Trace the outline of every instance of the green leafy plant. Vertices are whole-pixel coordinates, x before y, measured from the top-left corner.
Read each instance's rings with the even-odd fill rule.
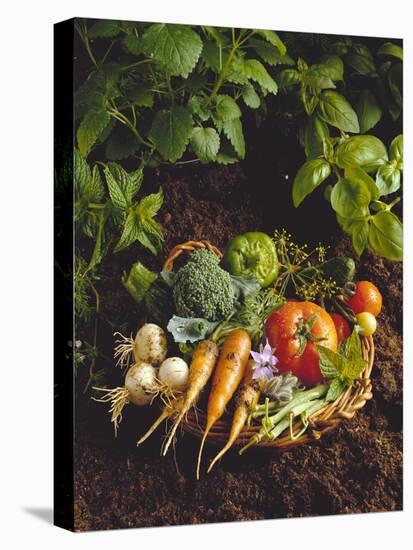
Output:
[[[279,87],[298,95],[308,119],[303,134],[302,141],[307,159],[295,176],[292,192],[294,205],[298,207],[306,197],[324,182],[329,182],[325,194],[336,214],[338,222],[344,231],[351,235],[355,251],[360,256],[367,246],[377,254],[391,260],[402,260],[402,224],[391,208],[401,200],[397,197],[387,203],[384,198],[400,189],[403,166],[403,138],[401,134],[394,138],[388,150],[378,137],[365,134],[352,136],[371,129],[381,120],[384,105],[389,105],[389,114],[394,119],[399,118],[402,103],[401,96],[401,47],[386,42],[377,52],[378,57],[389,56],[394,59],[384,62],[377,71],[375,60],[366,46],[353,43],[350,39],[331,45],[332,53],[321,57],[319,63],[310,66],[300,57],[295,67],[282,70],[276,77]],[[348,90],[356,106],[354,110],[348,99],[336,89]],[[352,83],[355,77],[363,77],[363,88],[357,87]],[[381,97],[381,105],[376,98]]]

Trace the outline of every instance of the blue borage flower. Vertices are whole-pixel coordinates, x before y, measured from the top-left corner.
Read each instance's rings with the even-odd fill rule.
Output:
[[[260,352],[252,351],[250,353],[255,363],[253,367],[252,379],[259,379],[264,378],[264,380],[269,380],[274,377],[278,370],[276,367],[278,360],[274,354],[274,349],[272,349],[267,339],[265,346],[260,345]]]

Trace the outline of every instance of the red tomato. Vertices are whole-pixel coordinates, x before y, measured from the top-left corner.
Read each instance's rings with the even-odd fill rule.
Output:
[[[375,285],[368,281],[360,281],[356,283],[355,293],[351,298],[347,298],[347,303],[356,315],[357,313],[368,312],[375,316],[378,316],[382,307],[382,298],[381,294]]]
[[[336,328],[330,315],[318,305],[308,301],[298,302],[287,301],[281,308],[270,315],[265,324],[265,332],[271,347],[275,348],[274,354],[278,359],[277,367],[281,373],[290,371],[296,376],[307,386],[312,386],[320,383],[324,380],[319,367],[319,354],[316,348],[317,343],[336,352],[338,343]],[[300,341],[303,347],[300,351]]]
[[[333,320],[336,329],[338,340],[340,343],[343,339],[344,340],[350,336],[351,332],[350,327],[348,323],[344,318],[343,316],[337,313],[331,313],[330,315]]]

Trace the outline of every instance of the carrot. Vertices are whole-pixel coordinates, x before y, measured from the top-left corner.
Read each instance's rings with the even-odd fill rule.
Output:
[[[164,447],[162,454],[165,456],[176,432],[178,426],[187,412],[197,401],[202,390],[206,385],[213,371],[218,355],[218,347],[216,343],[210,340],[204,340],[197,345],[194,351],[192,358],[189,375],[189,385],[184,397],[179,406],[179,413],[175,421]]]
[[[236,398],[236,405],[231,428],[228,440],[226,444],[211,462],[207,472],[209,473],[217,461],[227,452],[237,439],[247,420],[250,411],[254,408],[258,401],[260,394],[260,390],[259,381],[252,379],[253,371],[254,361],[250,360],[244,374],[243,382],[238,391]]]
[[[236,329],[231,332],[224,342],[220,356],[213,376],[212,385],[209,397],[207,411],[207,421],[204,434],[201,443],[198,458],[196,474],[198,480],[203,447],[207,436],[210,430],[217,420],[223,415],[226,406],[235,392],[243,377],[250,353],[251,347],[251,341],[250,337],[246,331],[242,329]]]

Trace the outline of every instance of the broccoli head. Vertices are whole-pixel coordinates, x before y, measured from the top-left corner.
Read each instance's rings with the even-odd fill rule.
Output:
[[[174,282],[173,293],[176,309],[179,316],[186,317],[204,318],[210,321],[217,321],[227,317],[233,308],[235,298],[230,274],[219,266],[220,259],[211,252],[205,249],[199,249],[192,253],[187,263],[177,271]]]

